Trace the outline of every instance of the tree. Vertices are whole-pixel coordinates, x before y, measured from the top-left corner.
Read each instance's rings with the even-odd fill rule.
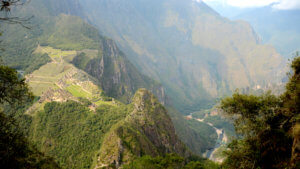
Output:
[[[4,64],[0,55],[0,108],[0,112],[2,112],[1,108],[4,104],[8,104],[11,108],[19,104],[23,104],[23,103],[33,99],[33,95],[32,94],[29,90],[24,78],[19,78],[18,74],[16,70],[4,65]],[[5,22],[9,21],[11,23],[21,23],[19,22],[14,22],[17,17],[11,17],[7,16],[7,13],[9,13],[12,6],[17,6],[23,4],[18,0],[0,0],[0,12],[3,12],[1,13],[7,17],[0,17],[0,22]]]
[[[1,18],[0,16],[0,21],[3,22],[11,24],[19,24],[24,27],[26,28],[30,28],[27,25],[28,22],[30,21],[31,17],[27,18],[13,17],[9,16],[10,12],[11,12],[11,8],[23,5],[26,3],[27,3],[31,0],[22,0],[24,1],[18,0],[0,0],[0,10],[2,13]]]
[[[297,51],[296,56],[291,66],[294,74],[290,77],[288,84],[286,86],[286,92],[281,96],[283,101],[282,111],[283,111],[287,119],[283,126],[292,136],[293,138],[292,154],[291,161],[291,166],[294,168],[300,168],[300,57],[298,52]]]
[[[15,108],[20,105],[31,102],[33,98],[33,96],[23,78],[19,78],[17,71],[4,65],[0,65],[0,167],[9,169],[26,168],[59,168],[52,158],[45,157],[42,153],[38,152],[31,144],[24,135],[17,122],[14,117],[16,112]],[[5,113],[3,109],[4,105],[10,108],[13,113],[9,114]]]
[[[286,91],[279,97],[273,95],[269,92],[260,96],[248,95],[241,94],[237,92],[232,97],[226,98],[221,101],[221,108],[234,122],[236,131],[239,137],[231,142],[228,147],[229,150],[223,153],[228,156],[223,165],[226,168],[295,168],[299,167],[300,155],[299,156],[300,148],[299,134],[300,110],[299,108],[300,104],[299,100],[300,94],[300,58],[298,54],[292,63],[293,74],[286,85]]]
[[[5,113],[3,107],[6,106],[10,107],[11,109],[16,107],[16,106],[24,104],[25,102],[32,101],[33,96],[23,78],[19,78],[18,74],[16,70],[4,65],[4,64],[0,56],[0,164],[1,168],[13,169],[22,168],[59,168],[52,158],[45,157],[42,153],[38,152],[29,142],[26,138],[23,133],[20,129],[18,124],[14,118],[14,114],[9,115]],[[5,13],[6,17],[0,17],[0,22],[4,22],[14,24],[20,24],[24,27],[27,27],[23,24],[23,20],[17,17],[8,17],[6,14],[10,11],[10,7],[19,5],[21,4],[19,0],[0,0],[0,11]]]
[[[0,105],[6,103],[10,104],[12,106],[16,104],[21,104],[25,101],[34,99],[32,94],[29,90],[24,78],[19,78],[16,70],[3,65],[0,65]]]

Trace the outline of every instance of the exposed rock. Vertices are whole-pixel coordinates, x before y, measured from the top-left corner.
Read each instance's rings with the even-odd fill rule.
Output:
[[[164,105],[167,101],[163,87],[158,83],[143,75],[126,59],[125,55],[121,52],[117,46],[112,40],[108,39],[103,39],[101,44],[102,52],[102,56],[91,60],[86,64],[85,71],[87,72],[92,76],[96,78],[100,82],[101,86],[107,95],[117,98],[127,103],[130,102],[130,99],[138,88],[146,88],[154,93]]]

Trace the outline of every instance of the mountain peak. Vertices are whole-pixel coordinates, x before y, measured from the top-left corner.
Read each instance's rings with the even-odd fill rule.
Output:
[[[147,105],[155,106],[154,105],[159,103],[158,101],[151,92],[146,89],[142,88],[143,89],[139,89],[135,94],[132,100],[132,102],[134,106],[137,111],[141,111],[146,110],[144,109],[148,106]]]
[[[96,168],[100,168],[104,166],[116,165],[118,167],[129,162],[133,159],[145,155],[155,156],[162,155],[166,153],[175,153],[183,157],[186,157],[191,155],[189,151],[178,138],[175,132],[175,129],[170,118],[167,113],[166,109],[162,106],[152,93],[145,89],[139,89],[135,94],[132,100],[133,109],[124,120],[114,125],[104,139],[97,162]]]

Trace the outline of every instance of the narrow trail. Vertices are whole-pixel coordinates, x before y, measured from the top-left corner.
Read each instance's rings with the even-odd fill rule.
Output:
[[[89,91],[88,91],[81,86],[81,89],[86,92],[92,95],[93,94]]]
[[[52,82],[47,82],[39,81],[30,81],[30,83],[37,83],[50,84],[56,84]]]
[[[53,79],[59,79],[56,77],[46,76],[42,76],[32,75],[31,79],[32,78],[40,78]]]

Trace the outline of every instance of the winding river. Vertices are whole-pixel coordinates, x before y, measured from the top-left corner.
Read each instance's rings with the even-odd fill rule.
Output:
[[[196,119],[192,117],[192,114],[188,116],[186,116],[190,119],[194,119],[200,122],[201,122],[205,123],[210,126],[213,127],[217,134],[217,138],[216,143],[214,147],[214,148],[208,150],[202,155],[205,157],[213,161],[218,162],[222,162],[223,160],[223,158],[218,158],[214,156],[214,155],[220,147],[228,142],[227,136],[226,135],[224,129],[219,129],[215,127],[212,123],[206,122],[205,122],[203,117],[203,119]]]

